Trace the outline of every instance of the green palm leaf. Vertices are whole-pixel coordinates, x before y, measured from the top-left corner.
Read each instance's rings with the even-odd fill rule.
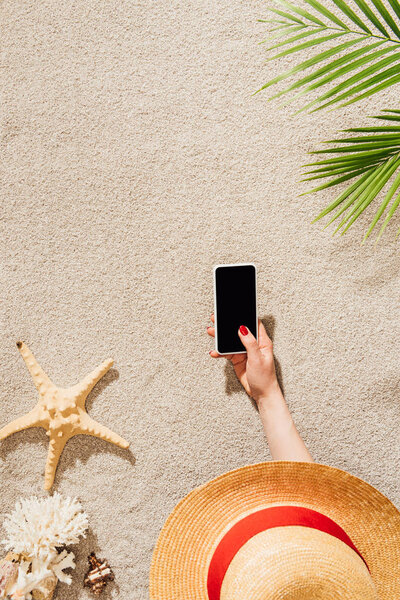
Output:
[[[385,110],[374,119],[388,121],[388,126],[357,128],[345,130],[348,136],[326,142],[336,146],[312,152],[311,154],[325,156],[321,159],[304,166],[313,168],[306,171],[304,181],[328,178],[328,181],[305,193],[312,193],[328,187],[332,187],[349,180],[354,180],[339,196],[314,219],[313,223],[328,215],[333,214],[326,226],[340,219],[334,232],[344,234],[372,203],[381,201],[365,234],[363,242],[367,239],[380,221],[382,222],[377,241],[379,240],[395,213],[400,203],[400,110]],[[396,234],[400,235],[400,228]]]
[[[353,0],[357,7],[357,13],[343,0],[331,0],[331,8],[327,6],[328,2],[324,0],[323,4],[317,0],[303,0],[309,10],[304,9],[286,0],[275,0],[278,7],[269,9],[279,18],[279,26],[283,28],[273,37],[278,36],[281,41],[267,45],[267,52],[279,51],[267,59],[271,61],[314,48],[319,49],[310,59],[303,61],[276,77],[266,82],[258,91],[264,90],[288,78],[297,77],[290,86],[272,96],[270,100],[296,90],[296,95],[291,97],[289,102],[314,91],[317,95],[312,101],[304,105],[300,110],[317,110],[338,104],[342,106],[356,102],[400,82],[400,0],[388,0],[390,7],[385,6],[382,0]],[[302,74],[307,70],[317,65],[319,69],[314,69],[312,73]]]

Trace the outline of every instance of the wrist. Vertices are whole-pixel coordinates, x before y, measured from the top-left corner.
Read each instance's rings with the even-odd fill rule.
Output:
[[[270,386],[268,388],[262,395],[255,400],[258,407],[271,405],[285,403],[284,397],[281,389],[277,380]]]

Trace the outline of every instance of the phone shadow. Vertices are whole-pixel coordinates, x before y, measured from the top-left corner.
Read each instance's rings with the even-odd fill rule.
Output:
[[[243,390],[243,387],[237,378],[232,365],[231,361],[226,361],[225,366],[225,390],[228,396]],[[260,319],[264,326],[271,340],[274,341],[274,337],[276,325],[276,318],[272,315],[266,315]],[[274,355],[275,368],[278,381],[283,393],[284,393],[284,386],[281,365]],[[255,408],[257,408],[257,406],[253,399],[251,400]]]

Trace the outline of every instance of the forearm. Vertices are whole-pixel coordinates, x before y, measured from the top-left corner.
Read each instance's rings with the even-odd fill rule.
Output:
[[[261,398],[257,403],[261,419],[271,454],[273,460],[302,461],[300,462],[314,462],[295,426],[289,410],[279,386],[278,386],[264,398]]]

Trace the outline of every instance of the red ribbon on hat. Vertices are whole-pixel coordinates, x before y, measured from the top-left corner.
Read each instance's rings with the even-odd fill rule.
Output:
[[[367,563],[350,538],[340,526],[327,516],[314,510],[303,507],[287,505],[289,506],[273,506],[248,515],[235,524],[222,538],[213,554],[209,567],[207,585],[209,600],[220,600],[220,595],[223,579],[233,558],[244,544],[255,535],[272,528],[286,526],[300,526],[312,528],[330,534],[343,542],[358,554],[369,570]]]

